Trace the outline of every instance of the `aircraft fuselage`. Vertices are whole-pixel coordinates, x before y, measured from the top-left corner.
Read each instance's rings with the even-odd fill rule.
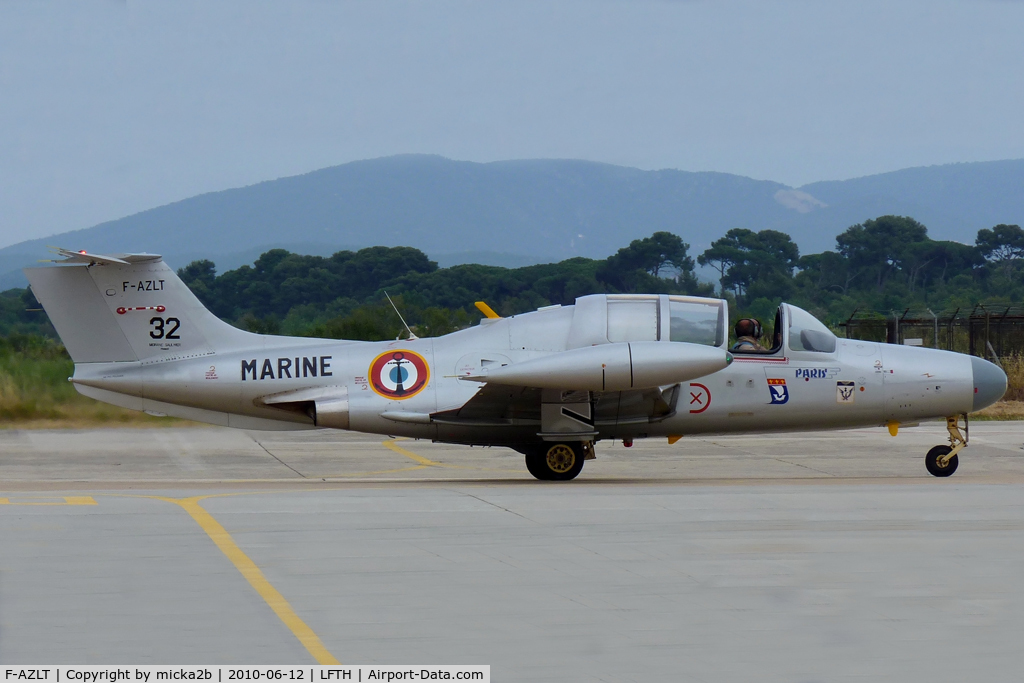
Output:
[[[558,309],[497,320],[443,337],[389,342],[342,342],[266,337],[265,347],[160,363],[91,363],[78,365],[74,379],[81,392],[109,401],[111,391],[123,395],[126,407],[238,426],[287,429],[315,428],[309,414],[267,405],[268,398],[310,388],[344,388],[348,402],[348,430],[465,443],[506,443],[532,438],[540,430],[538,416],[507,417],[508,424],[454,424],[432,421],[429,416],[459,408],[473,397],[482,383],[460,378],[478,371],[482,364],[512,364],[565,351],[539,335],[514,346],[516,324],[534,314],[557,324]],[[892,421],[904,423],[970,412],[975,400],[971,357],[955,353],[840,338],[833,353],[785,351],[768,355],[738,355],[727,368],[682,384],[670,414],[654,421],[619,420],[605,408],[616,408],[622,392],[593,392],[597,439],[753,431],[836,428],[878,425]],[[372,363],[384,354],[402,354],[389,370],[413,384],[383,386]]]

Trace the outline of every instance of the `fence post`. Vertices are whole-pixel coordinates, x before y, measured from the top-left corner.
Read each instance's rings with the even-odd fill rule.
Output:
[[[950,318],[947,331],[948,343],[948,350],[952,351],[955,350],[955,333],[954,331],[957,318],[960,308],[958,307]]]
[[[990,312],[986,308],[985,329],[985,348],[986,352],[991,347],[990,336]]]

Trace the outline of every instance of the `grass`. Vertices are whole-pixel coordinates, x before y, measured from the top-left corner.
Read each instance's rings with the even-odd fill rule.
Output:
[[[970,415],[971,419],[982,420],[1024,420],[1024,355],[1015,354],[1000,359],[1000,363],[1007,375],[1008,384],[1006,392],[1001,401],[983,410]]]
[[[13,336],[0,340],[0,428],[80,428],[101,426],[157,427],[194,424],[172,418],[157,418],[144,413],[105,404],[78,394],[68,379],[74,372],[73,364],[62,345],[48,338]]]
[[[1007,391],[1002,400],[1006,402],[1024,402],[1024,355],[1014,355],[1001,358],[1001,364],[1007,375],[1008,381],[1008,386]]]
[[[970,419],[975,420],[988,421],[1011,420],[1024,420],[1024,401],[1001,401],[981,411],[970,414]]]

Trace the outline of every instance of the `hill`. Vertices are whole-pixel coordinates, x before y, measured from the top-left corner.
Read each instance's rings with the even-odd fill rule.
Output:
[[[697,254],[731,227],[773,228],[790,234],[805,254],[833,247],[835,235],[850,225],[886,213],[912,215],[928,225],[931,237],[971,242],[978,229],[1000,223],[1024,223],[1024,160],[965,164],[911,169],[851,180],[816,183],[800,188],[723,173],[668,170],[649,171],[591,162],[567,160],[536,160],[472,163],[424,155],[405,155],[349,163],[300,175],[194,197],[85,229],[16,244],[0,250],[0,288],[24,285],[19,269],[45,256],[47,244],[94,251],[147,251],[161,253],[175,267],[203,257],[214,261],[220,271],[250,262],[272,246],[317,255],[374,245],[416,247],[446,265],[473,261],[510,266],[557,261],[576,256],[603,258],[631,240],[662,230],[680,234]]]

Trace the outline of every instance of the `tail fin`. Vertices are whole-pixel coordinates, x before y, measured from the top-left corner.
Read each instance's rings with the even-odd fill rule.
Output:
[[[24,269],[34,295],[44,308],[75,363],[131,361],[156,361],[200,357],[257,342],[258,336],[232,327],[208,311],[159,255],[145,254],[91,255],[60,250],[68,259],[54,266]]]

